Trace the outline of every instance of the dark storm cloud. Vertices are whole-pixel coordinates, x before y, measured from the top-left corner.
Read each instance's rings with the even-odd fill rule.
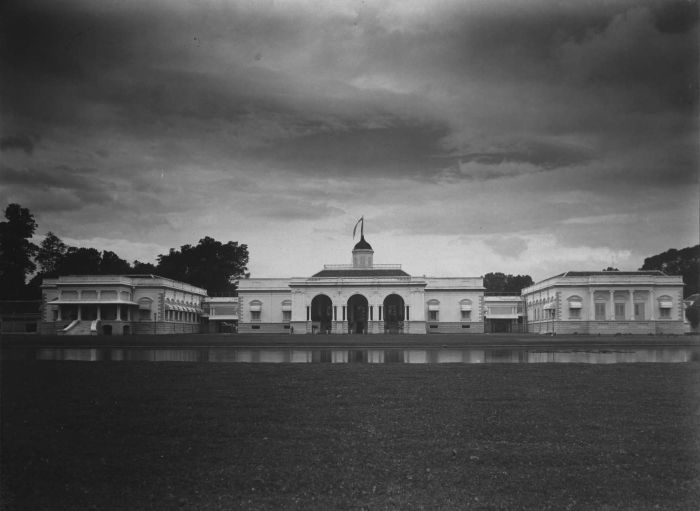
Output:
[[[97,169],[89,168],[73,168],[63,165],[56,166],[44,169],[36,168],[28,168],[18,169],[4,165],[0,165],[0,180],[6,188],[6,192],[14,190],[19,192],[38,205],[40,209],[46,209],[51,202],[63,201],[62,208],[55,204],[50,207],[54,210],[58,209],[67,210],[82,209],[88,205],[109,203],[113,201],[113,197],[108,191],[114,187],[98,176]]]
[[[29,155],[33,153],[34,147],[34,143],[31,136],[26,135],[9,135],[0,137],[0,151],[16,150],[20,150]]]
[[[653,205],[661,217],[666,203],[687,200],[697,172],[698,38],[697,2],[617,0],[564,1],[314,2],[94,2],[75,0],[64,2],[5,2],[0,20],[0,87],[4,135],[41,134],[41,139],[3,140],[2,197],[25,197],[42,210],[65,209],[64,229],[101,231],[106,228],[126,238],[157,232],[180,237],[221,217],[262,219],[285,229],[292,221],[309,222],[317,214],[338,221],[365,205],[381,205],[385,214],[376,223],[405,234],[503,233],[505,242],[492,242],[493,251],[522,250],[522,240],[510,232],[543,229],[561,219],[552,232],[566,240],[595,238],[589,219],[627,219],[655,193],[664,197]],[[600,243],[614,243],[618,221],[601,230]],[[587,197],[573,204],[546,201],[572,193]]]
[[[317,174],[364,175],[382,173],[387,176],[412,176],[420,178],[422,174],[438,171],[438,167],[430,155],[439,149],[439,142],[446,131],[435,126],[398,125],[381,128],[351,128],[340,131],[324,132],[292,138],[255,150],[256,157],[270,160],[295,169],[312,171]]]

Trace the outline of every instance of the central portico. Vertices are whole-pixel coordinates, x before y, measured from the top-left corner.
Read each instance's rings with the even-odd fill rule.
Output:
[[[291,278],[289,285],[292,295],[292,326],[295,333],[308,332],[310,327],[312,333],[350,333],[357,334],[374,333],[425,333],[424,300],[426,279],[412,277],[401,269],[401,265],[396,264],[374,265],[373,260],[373,249],[363,235],[352,251],[352,265],[325,265],[324,269],[308,278]]]
[[[322,270],[308,278],[274,279],[254,278],[241,280],[239,284],[239,298],[240,310],[239,331],[270,333],[284,331],[295,334],[333,334],[432,333],[483,333],[483,287],[481,278],[417,277],[409,275],[397,264],[374,264],[374,251],[362,232],[352,251],[352,264],[325,265]]]

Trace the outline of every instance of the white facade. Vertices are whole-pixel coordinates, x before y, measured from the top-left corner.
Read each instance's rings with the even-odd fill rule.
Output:
[[[626,334],[653,334],[660,333],[683,334],[684,312],[682,297],[683,287],[682,277],[666,275],[658,271],[620,272],[575,272],[571,271],[539,282],[521,291],[526,303],[529,331],[535,333]]]
[[[184,283],[152,275],[77,275],[46,279],[42,282],[42,313],[41,332],[49,334],[78,335],[101,334],[127,335],[134,333],[199,333],[202,300],[206,295],[206,290]]]
[[[430,333],[453,332],[474,333],[483,332],[483,285],[481,278],[456,278],[414,277],[403,271],[400,265],[374,265],[373,250],[363,237],[353,250],[353,265],[326,265],[323,270],[310,277],[283,279],[250,278],[239,281],[239,332],[331,333],[335,334],[352,333],[362,334],[395,333]]]

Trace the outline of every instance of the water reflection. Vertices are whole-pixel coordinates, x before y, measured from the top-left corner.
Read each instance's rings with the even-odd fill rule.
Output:
[[[380,364],[393,363],[421,364],[531,363],[574,363],[597,364],[632,363],[680,363],[700,360],[700,347],[600,349],[579,349],[559,350],[555,349],[479,348],[470,349],[452,348],[361,348],[241,348],[205,347],[201,348],[4,348],[1,355],[3,360],[98,361],[193,362],[246,363],[330,363],[337,364],[360,363]]]

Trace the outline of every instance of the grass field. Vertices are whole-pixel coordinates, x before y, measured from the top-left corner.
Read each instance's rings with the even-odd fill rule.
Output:
[[[700,501],[700,363],[595,365],[543,364],[503,365],[233,364],[159,363],[4,362],[2,366],[2,509],[448,509],[697,509]]]

